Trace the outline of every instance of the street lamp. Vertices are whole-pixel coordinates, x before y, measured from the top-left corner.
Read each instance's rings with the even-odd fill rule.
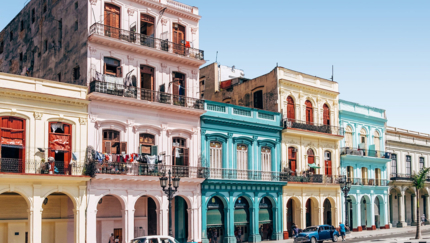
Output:
[[[350,178],[346,179],[346,175],[345,177],[342,177],[339,182],[340,183],[340,187],[344,194],[345,200],[345,224],[348,228],[348,217],[347,200],[348,194],[351,188],[351,183],[352,185]]]
[[[159,178],[162,189],[166,194],[167,195],[169,204],[168,203],[169,223],[169,236],[173,237],[172,224],[172,216],[171,207],[172,209],[171,203],[173,196],[177,191],[177,189],[179,186],[180,177],[176,177],[172,178],[170,169],[169,168],[168,177],[165,176],[165,174],[161,177]],[[173,188],[172,185],[172,180],[173,182]],[[168,180],[168,185],[167,183]]]

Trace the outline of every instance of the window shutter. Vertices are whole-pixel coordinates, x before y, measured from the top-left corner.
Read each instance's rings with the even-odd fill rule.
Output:
[[[156,155],[158,155],[158,146],[154,145],[155,146],[151,146],[151,156]]]
[[[125,152],[123,153],[127,154],[127,142],[120,142],[120,153],[121,153]]]
[[[184,150],[184,164],[185,166],[189,166],[189,149],[187,148],[185,149]]]
[[[108,154],[112,153],[111,148],[111,142],[109,141],[105,141],[104,144],[103,153],[108,153]]]
[[[118,68],[117,66],[116,75],[118,77],[123,77],[122,67],[120,65]]]
[[[176,153],[176,148],[174,147],[173,146],[172,153],[172,165],[176,165],[176,154],[175,151]]]

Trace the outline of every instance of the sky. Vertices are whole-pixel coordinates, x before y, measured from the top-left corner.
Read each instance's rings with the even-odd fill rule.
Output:
[[[200,49],[204,50],[207,63],[215,62],[218,50],[218,63],[244,70],[246,78],[254,78],[270,72],[276,65],[313,75],[329,79],[334,65],[334,80],[339,83],[340,98],[346,100],[387,110],[388,125],[425,133],[430,133],[430,33],[429,29],[430,19],[430,1],[426,0],[403,1],[393,0],[322,0],[267,0],[263,1],[249,0],[179,0],[186,4],[198,7],[202,18],[200,22]],[[24,7],[25,0],[4,1],[0,13],[0,30]]]

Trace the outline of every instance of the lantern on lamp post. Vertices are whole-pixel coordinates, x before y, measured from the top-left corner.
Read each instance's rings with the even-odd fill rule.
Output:
[[[172,224],[172,215],[171,208],[172,210],[171,202],[175,193],[176,193],[179,186],[180,177],[173,177],[172,179],[170,168],[168,172],[168,177],[166,177],[165,173],[163,176],[159,178],[162,189],[166,194],[168,198],[168,202],[169,232],[169,236],[173,237]]]

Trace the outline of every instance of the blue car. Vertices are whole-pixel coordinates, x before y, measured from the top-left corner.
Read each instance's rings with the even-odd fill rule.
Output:
[[[333,240],[331,241],[336,242],[338,241],[339,233],[333,226],[329,225],[322,225],[318,226],[312,226],[308,227],[305,229],[295,237],[294,242],[294,243],[309,242],[313,243],[322,242],[326,240]]]

